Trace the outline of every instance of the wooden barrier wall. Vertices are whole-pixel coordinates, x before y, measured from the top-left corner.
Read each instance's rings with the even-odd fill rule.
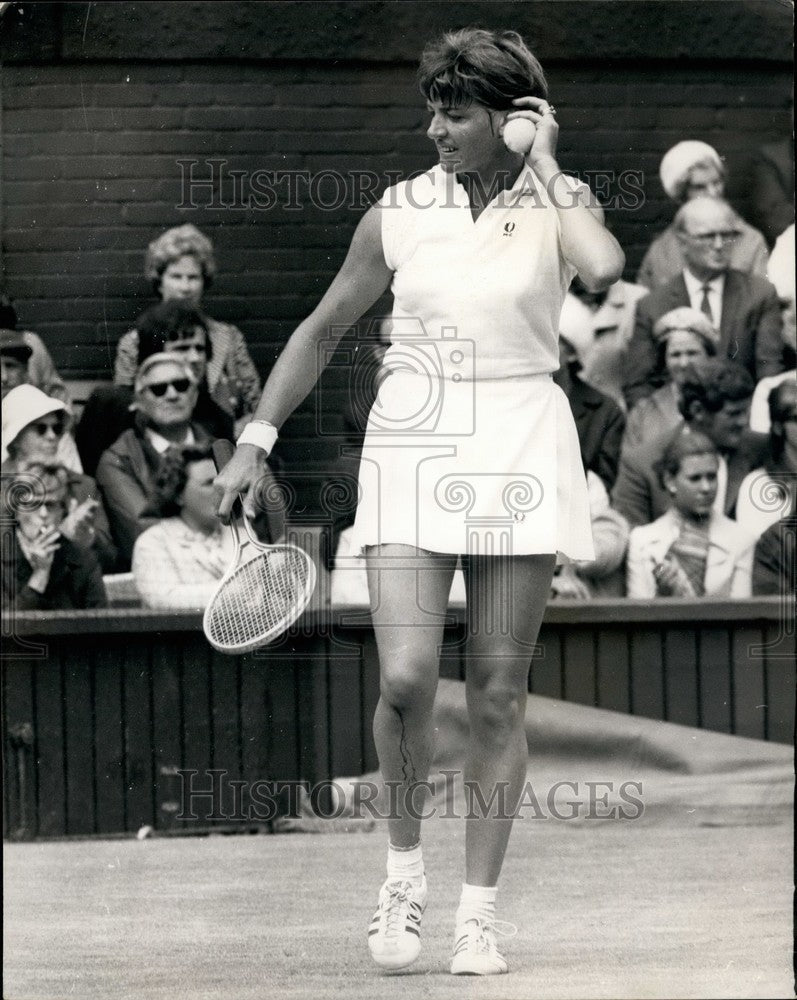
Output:
[[[23,613],[3,624],[4,835],[13,839],[118,833],[150,826],[159,831],[192,831],[210,826],[241,829],[251,801],[231,782],[315,782],[377,768],[369,724],[378,695],[378,669],[374,637],[366,611],[312,611],[275,647],[239,658],[220,657],[205,643],[198,614],[113,609],[91,612]],[[780,600],[760,598],[735,603],[661,600],[654,605],[624,600],[550,604],[530,674],[529,690],[539,695],[761,739],[792,742],[795,689],[793,612]],[[440,664],[443,677],[464,677],[462,609],[453,611]],[[180,819],[181,796],[188,784],[196,791],[210,789],[217,780],[217,797],[195,798],[197,819]],[[191,769],[199,773],[191,778],[179,772]]]

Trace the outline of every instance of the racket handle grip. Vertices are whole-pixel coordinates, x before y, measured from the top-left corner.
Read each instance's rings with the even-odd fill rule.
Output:
[[[231,442],[225,439],[215,439],[212,445],[212,453],[217,472],[221,472],[232,457],[235,451],[235,447]]]

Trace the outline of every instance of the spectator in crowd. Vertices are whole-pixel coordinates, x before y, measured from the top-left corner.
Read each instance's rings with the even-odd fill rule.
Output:
[[[8,392],[20,385],[28,383],[29,379],[29,363],[32,352],[31,348],[21,335],[12,329],[0,329],[0,370],[2,378],[2,394],[3,400]]]
[[[68,396],[65,384],[56,369],[48,350],[40,337],[31,331],[17,331],[17,315],[10,297],[3,293],[0,296],[0,329],[4,334],[10,332],[16,333],[30,351],[25,362],[24,378],[14,384],[26,382],[42,390],[46,395],[60,399],[69,404]],[[3,396],[6,391],[6,377],[4,372],[3,379]],[[9,383],[8,389],[15,387]],[[3,349],[2,354],[7,354]]]
[[[565,298],[560,319],[560,330],[574,346],[582,363],[581,379],[611,398],[625,411],[625,403],[622,388],[624,355],[632,336],[637,302],[647,294],[647,289],[621,280],[602,292],[590,292],[576,275]]]
[[[705,596],[742,598],[750,596],[754,538],[736,523],[714,509],[718,485],[719,455],[713,441],[703,433],[680,431],[667,445],[656,468],[662,487],[669,496],[670,503],[667,511],[652,523],[634,528],[630,534],[627,564],[627,595],[632,598],[651,598],[659,596],[694,598]]]
[[[618,462],[625,421],[624,413],[611,398],[584,382],[580,376],[581,362],[577,351],[568,338],[560,334],[559,345],[560,369],[554,374],[554,380],[568,397],[577,430],[584,470],[595,472],[602,480],[607,490],[611,490],[617,476]]]
[[[771,391],[768,402],[770,414],[769,452],[765,465],[750,472],[741,483],[737,504],[736,519],[742,526],[757,538],[771,525],[787,515],[793,509],[797,495],[797,381],[787,381],[775,386]]]
[[[9,392],[3,401],[2,420],[2,470],[4,474],[14,474],[26,464],[32,462],[63,465],[60,461],[60,445],[68,425],[68,412],[62,400],[48,397],[33,385],[21,384]],[[67,511],[59,527],[62,536],[76,544],[92,548],[104,572],[112,572],[116,566],[117,553],[97,484],[89,477],[64,466],[66,470]]]
[[[150,281],[155,292],[165,302],[177,299],[199,307],[204,293],[210,286],[216,273],[216,264],[211,241],[193,225],[185,224],[167,230],[149,244],[145,261],[145,277]],[[251,358],[243,335],[237,327],[207,317],[207,330],[213,354],[208,353],[207,382],[211,395],[218,402],[222,401],[237,423],[237,433],[250,418],[260,396],[260,379]],[[132,385],[139,360],[137,328],[122,336],[117,348],[114,382],[120,385]]]
[[[701,312],[684,305],[667,313],[654,324],[653,334],[658,346],[657,366],[666,370],[668,381],[636,404],[628,416],[622,444],[622,448],[637,447],[669,429],[673,430],[682,422],[679,408],[680,384],[689,366],[694,362],[715,356],[720,336],[709,319]]]
[[[720,454],[718,487],[715,503],[718,512],[733,516],[741,483],[747,473],[761,465],[766,454],[767,438],[748,430],[748,411],[754,384],[746,370],[728,360],[708,359],[692,364],[681,380],[679,406],[683,421],[675,431],[667,430],[647,443],[622,452],[618,476],[612,495],[612,505],[628,520],[632,527],[647,524],[659,517],[669,508],[669,495],[662,487],[655,469],[671,440],[685,427],[691,432],[701,431],[712,440]]]
[[[552,582],[552,598],[589,599],[595,597],[623,596],[625,587],[622,570],[624,563],[630,529],[625,518],[611,508],[606,487],[598,475],[591,470],[586,473],[595,556],[595,560],[564,563],[557,567]]]
[[[208,370],[213,361],[213,343],[209,336],[209,321],[192,303],[181,300],[171,300],[159,304],[148,310],[139,320],[139,365],[149,356],[162,351],[173,352],[183,357],[189,364],[197,381],[198,396],[194,419],[205,427],[212,436],[230,439],[235,435],[234,409],[235,400],[222,394],[222,385],[217,383],[215,394],[211,392],[208,382]]]
[[[795,301],[795,226],[793,222],[777,239],[770,258],[767,274],[768,279],[775,288],[778,296],[782,315],[782,333],[784,345],[789,355],[790,365],[794,368],[795,352],[797,345],[797,319]]]
[[[208,446],[166,452],[154,477],[151,510],[161,518],[138,537],[134,546],[132,567],[135,583],[145,606],[154,608],[201,609],[205,607],[230,563],[234,550],[231,532],[219,522],[212,486],[216,471]],[[269,510],[266,527],[268,540],[278,542],[284,533],[284,522],[281,511]],[[272,472],[266,467],[265,474],[273,484]],[[270,482],[263,482],[260,488],[268,491]]]
[[[797,374],[795,367],[795,349],[797,345],[797,307],[795,287],[795,226],[793,222],[777,239],[769,261],[768,278],[776,289],[780,303],[783,327],[784,355],[787,372],[760,380],[755,390],[751,407],[750,425],[753,430],[767,434],[769,427],[769,414],[768,401],[771,390],[779,383],[785,381],[795,381]]]
[[[97,471],[97,481],[104,495],[113,534],[119,550],[123,570],[129,568],[135,539],[158,519],[150,510],[154,478],[162,458],[169,450],[210,443],[210,434],[192,420],[198,393],[196,378],[190,364],[177,355],[163,352],[152,355],[143,362],[136,376],[133,406],[135,410],[134,426],[124,432],[101,456]]]
[[[162,518],[138,536],[133,550],[132,569],[136,586],[145,606],[155,608],[204,608],[230,563],[234,550],[231,532],[223,528],[218,518],[212,486],[216,471],[209,449],[206,445],[166,454],[153,478],[152,507]]]
[[[752,587],[754,595],[783,595],[788,602],[793,609],[794,596],[797,586],[797,510],[792,509],[791,513],[766,529],[757,542],[754,552]]]
[[[770,246],[774,245],[777,239],[794,220],[794,163],[793,156],[794,144],[792,135],[761,147],[754,163],[751,190],[752,210],[756,221]]]
[[[4,608],[18,611],[91,608],[102,607],[107,603],[100,567],[92,549],[65,536],[62,530],[69,508],[68,483],[69,472],[63,466],[31,461],[3,480],[3,508],[12,523],[5,525],[2,552],[2,599]]]
[[[30,385],[50,398],[55,398],[64,404],[65,417],[70,414],[66,404],[64,391],[51,393],[31,379],[31,367],[34,349],[24,335],[9,329],[1,329],[0,334],[0,367],[2,374],[2,396],[3,402],[11,391],[22,385]],[[67,421],[58,442],[57,456],[59,463],[78,473],[83,471],[75,441],[70,428],[71,421]]]
[[[726,176],[723,162],[712,146],[700,141],[687,140],[678,143],[668,151],[662,159],[659,172],[662,185],[668,197],[680,207],[691,199],[704,197],[724,198]],[[685,265],[683,244],[674,225],[672,224],[654,240],[643,258],[637,278],[638,283],[653,291],[665,285],[683,271]],[[730,210],[733,221],[730,228],[739,232],[729,250],[731,269],[764,276],[766,272],[767,246],[762,234],[749,225],[734,211]]]
[[[212,397],[207,382],[207,368],[212,356],[212,344],[208,336],[207,320],[192,302],[181,300],[170,300],[151,307],[140,318],[137,325],[139,364],[155,353],[174,352],[189,363],[197,380],[198,396],[193,419],[207,430],[211,437],[230,439],[234,436],[234,423],[229,402],[224,407]],[[85,469],[96,469],[100,454],[134,423],[130,406],[133,400],[133,387],[125,385],[105,385],[96,388],[86,404],[76,433],[77,442]]]
[[[674,222],[675,231],[683,249],[684,269],[667,283],[640,301],[637,310],[635,328],[627,354],[624,388],[629,407],[661,385],[666,375],[656,364],[656,347],[652,332],[657,319],[676,307],[689,306],[703,312],[720,332],[719,355],[726,356],[744,366],[755,380],[780,373],[784,368],[781,315],[775,289],[765,278],[730,268],[731,248],[739,232],[735,215],[730,207],[721,199],[702,197],[687,202],[679,211]]]

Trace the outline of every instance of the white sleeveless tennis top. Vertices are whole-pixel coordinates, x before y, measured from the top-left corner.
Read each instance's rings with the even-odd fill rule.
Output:
[[[461,341],[462,351],[441,351],[443,378],[504,379],[552,372],[559,368],[558,325],[564,297],[576,270],[562,255],[558,214],[542,184],[529,166],[524,167],[512,188],[497,194],[474,223],[465,189],[455,177],[438,166],[425,173],[387,189],[382,198],[382,242],[386,263],[395,272],[391,287],[394,295],[392,343],[398,346],[405,337]],[[582,184],[568,177],[572,191]],[[390,367],[392,347],[384,359]]]

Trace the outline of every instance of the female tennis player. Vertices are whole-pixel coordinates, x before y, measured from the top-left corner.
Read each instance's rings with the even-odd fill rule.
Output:
[[[466,689],[470,731],[465,780],[487,802],[500,791],[489,808],[466,819],[465,878],[456,918],[451,973],[489,975],[508,971],[496,944],[495,893],[515,809],[525,781],[527,750],[523,720],[530,663],[558,555],[572,560],[593,558],[588,502],[575,427],[566,398],[550,377],[558,366],[558,321],[565,293],[575,273],[589,289],[603,289],[620,278],[625,258],[585,187],[562,174],[555,157],[558,126],[542,69],[517,33],[467,29],[445,35],[425,49],[418,74],[431,119],[427,130],[440,163],[418,178],[390,187],[358,224],[347,257],[317,308],[292,334],[269,378],[252,423],[242,433],[234,457],[216,480],[222,519],[227,519],[236,493],[249,490],[246,503],[253,512],[252,488],[282,424],[319,378],[319,343],[355,323],[389,286],[394,294],[391,344],[384,361],[386,372],[369,420],[360,468],[361,493],[353,533],[365,552],[382,681],[373,730],[383,779],[404,791],[389,822],[387,875],[369,931],[370,954],[385,969],[402,969],[417,959],[427,888],[420,844],[421,822],[412,794],[427,778],[432,752],[432,718],[444,617],[456,561],[461,556],[468,596]],[[537,126],[533,144],[526,156],[509,151],[502,138],[505,122],[522,116]]]

